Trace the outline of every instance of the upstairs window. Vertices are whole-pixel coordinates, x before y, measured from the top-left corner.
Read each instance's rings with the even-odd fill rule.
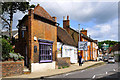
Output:
[[[22,31],[22,38],[24,38],[24,31]]]

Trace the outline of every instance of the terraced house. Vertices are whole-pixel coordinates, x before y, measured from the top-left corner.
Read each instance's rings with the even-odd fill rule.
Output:
[[[98,52],[97,48],[98,50],[97,40],[93,40],[93,39],[87,36],[87,30],[84,30],[82,27],[82,30],[80,32],[80,41],[87,41],[88,45],[87,43],[88,47],[89,48],[85,51],[81,51],[82,59],[86,61],[91,60],[97,60]],[[70,35],[77,44],[78,44],[79,36],[79,32],[75,30],[70,27],[70,22],[69,17],[68,15],[66,20],[64,16],[63,19],[63,27]]]
[[[51,17],[41,6],[37,5],[34,9],[30,9],[28,15],[25,15],[22,20],[19,21],[18,28],[18,40],[16,44],[16,48],[15,51],[18,52],[25,57],[25,66],[27,66],[31,72],[42,71],[42,70],[55,69],[55,62],[57,46],[57,28],[55,20],[55,17]]]

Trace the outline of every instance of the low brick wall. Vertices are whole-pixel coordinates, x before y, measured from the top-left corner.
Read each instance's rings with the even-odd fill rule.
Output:
[[[58,67],[66,66],[70,66],[70,57],[63,57],[61,58],[57,58],[57,63]]]
[[[15,61],[17,62],[11,61],[7,61],[3,62],[0,62],[0,65],[2,65],[2,77],[10,76],[23,74],[24,62],[25,61]]]

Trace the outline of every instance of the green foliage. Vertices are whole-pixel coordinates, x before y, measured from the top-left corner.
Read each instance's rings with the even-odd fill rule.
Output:
[[[17,61],[19,58],[17,54],[13,54],[13,57],[14,61]]]
[[[30,8],[35,8],[35,5],[31,5]]]
[[[18,11],[20,11],[24,13],[28,11],[29,6],[29,2],[3,2],[5,1],[1,2],[2,10],[2,15],[1,19],[3,20],[3,23],[7,23],[3,25],[3,27],[9,29],[10,31],[9,30],[10,35],[9,35],[11,40],[12,36],[12,28],[13,14],[16,13]],[[9,18],[7,17],[8,18],[3,17],[7,15],[5,14],[9,14]]]
[[[70,66],[64,66],[61,68],[68,68]]]
[[[1,42],[2,40],[2,60],[4,60],[8,59],[9,55],[9,52],[12,51],[12,47],[8,41],[6,39],[2,38]]]
[[[2,58],[1,56],[2,60],[8,60],[9,58],[15,60],[13,61],[17,61],[18,59],[21,60],[25,58],[18,53],[15,53],[12,47],[12,45],[10,45],[10,44],[6,39],[2,38]]]
[[[98,45],[99,49],[102,49],[103,44],[106,43],[104,44],[109,44],[109,47],[111,47],[117,43],[120,43],[116,41],[106,40],[104,41],[98,42]]]
[[[8,54],[11,50],[12,52],[12,45],[10,45],[10,44],[7,40],[3,38],[2,41],[2,54]]]
[[[58,69],[61,69],[61,67],[58,67]]]
[[[11,12],[14,13],[16,13],[18,9],[20,11],[21,11],[25,13],[26,11],[27,9],[28,11],[29,6],[29,2],[2,2],[2,12],[5,13],[3,12],[8,12],[8,14],[11,14]]]

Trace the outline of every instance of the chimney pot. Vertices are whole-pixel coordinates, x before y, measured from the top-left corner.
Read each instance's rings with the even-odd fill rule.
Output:
[[[69,20],[69,16],[67,16],[67,20]]]
[[[90,34],[89,37],[90,39]]]
[[[37,6],[40,6],[40,4],[37,4]]]
[[[82,30],[84,30],[83,27]]]
[[[65,16],[63,16],[63,20],[65,20]]]
[[[53,17],[52,17],[55,22],[57,22],[57,18],[55,16]]]

